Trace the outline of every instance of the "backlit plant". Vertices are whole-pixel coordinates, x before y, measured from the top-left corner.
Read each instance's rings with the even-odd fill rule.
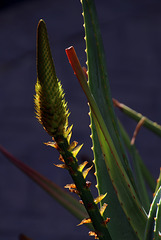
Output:
[[[89,103],[92,139],[93,147],[94,161],[93,161],[97,183],[98,197],[94,198],[90,189],[91,183],[86,179],[91,167],[86,169],[87,161],[79,163],[77,156],[82,146],[78,146],[76,141],[71,142],[72,126],[68,125],[69,110],[65,98],[63,89],[61,83],[57,78],[49,44],[45,22],[40,19],[37,30],[37,82],[35,88],[35,105],[37,117],[39,121],[52,139],[47,145],[53,147],[60,153],[60,158],[61,164],[54,164],[58,167],[68,170],[72,178],[73,182],[65,186],[69,191],[77,194],[80,198],[79,202],[72,196],[27,166],[16,159],[1,147],[1,151],[18,167],[27,174],[42,187],[77,217],[81,220],[79,225],[86,223],[90,230],[89,235],[102,240],[131,240],[138,239],[143,240],[161,239],[161,174],[156,183],[144,164],[138,152],[135,147],[135,138],[140,127],[144,126],[155,133],[161,136],[161,126],[151,121],[145,117],[115,100],[111,96],[102,41],[95,6],[93,0],[81,0],[83,12],[87,59],[87,70],[81,66],[73,46],[66,49],[67,56],[75,74],[86,96]],[[138,122],[132,141],[116,116],[114,110],[114,105]],[[132,171],[127,154],[127,149],[133,160],[134,171]],[[149,195],[146,184],[153,194]]]

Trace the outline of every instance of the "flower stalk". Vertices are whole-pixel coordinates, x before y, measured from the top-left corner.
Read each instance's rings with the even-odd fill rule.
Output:
[[[60,154],[60,160],[64,163],[58,166],[64,168],[68,170],[74,182],[69,189],[71,191],[77,193],[80,197],[89,215],[89,218],[83,220],[83,223],[92,223],[95,230],[95,232],[90,232],[89,235],[93,235],[97,238],[101,240],[110,240],[111,238],[105,223],[109,222],[109,218],[105,220],[103,216],[104,209],[99,209],[97,205],[104,197],[97,198],[97,200],[94,199],[90,190],[91,183],[85,180],[89,170],[87,169],[83,171],[82,165],[79,165],[76,157],[81,147],[81,146],[75,147],[77,146],[77,142],[70,143],[71,133],[71,127],[68,127],[68,119],[69,113],[61,84],[57,78],[54,65],[51,54],[47,33],[45,22],[41,19],[38,25],[37,36],[37,81],[35,89],[36,90],[35,101],[35,105],[37,117],[39,121],[43,126],[44,128],[52,138],[53,141],[46,144],[57,149]]]

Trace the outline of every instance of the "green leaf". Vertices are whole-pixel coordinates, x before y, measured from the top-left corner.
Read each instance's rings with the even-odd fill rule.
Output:
[[[148,178],[149,176],[148,182],[151,178],[154,182],[154,187],[155,185],[155,181],[152,177],[150,173],[143,162],[134,144],[131,144],[130,138],[120,122],[119,121],[120,131],[121,133],[126,146],[127,146],[128,149],[133,161],[133,163],[135,174],[136,181],[138,193],[139,193],[139,198],[143,205],[147,213],[149,211],[150,203],[150,198],[145,185],[144,173],[145,171],[149,173]]]
[[[99,193],[100,194],[107,192],[107,196],[106,197],[101,203],[107,202],[108,203],[108,207],[106,212],[105,213],[105,217],[110,217],[111,221],[108,224],[108,228],[111,235],[113,239],[125,240],[128,239],[132,240],[137,238],[128,221],[126,217],[120,204],[115,191],[112,184],[109,174],[108,175],[106,166],[102,152],[97,134],[96,129],[94,129],[94,124],[92,130],[93,139],[95,139],[94,143],[93,144],[94,152],[94,156],[96,168],[96,171],[97,185]],[[100,160],[97,164],[96,159]]]
[[[119,200],[122,207],[130,223],[137,235],[138,235],[139,239],[143,239],[143,237],[146,221],[146,215],[134,191],[131,186],[128,178],[117,157],[110,148],[109,144],[105,138],[100,127],[95,117],[95,123],[101,147],[105,160],[106,165],[112,182]]]
[[[147,221],[145,231],[144,240],[149,240],[153,239],[154,233],[155,220],[158,204],[160,202],[161,196],[161,186],[156,193],[153,199],[153,201],[150,208]],[[159,220],[160,222],[160,219]]]
[[[156,188],[154,193],[155,195],[161,185],[161,167],[160,170],[159,176],[157,180]]]
[[[147,217],[133,187],[121,162],[118,154],[112,140],[110,135],[107,129],[101,114],[93,96],[90,91],[85,76],[73,47],[66,50],[69,60],[78,79],[87,97],[92,113],[95,123],[99,140],[103,155],[105,159],[106,166],[113,185],[117,193],[118,198],[123,209],[126,215],[129,220],[131,225],[141,240],[143,237],[143,235]]]
[[[137,121],[138,123],[143,117],[144,119],[144,121],[143,126],[145,127],[157,135],[161,137],[161,125],[157,124],[157,123],[150,120],[146,117],[132,109],[124,104],[120,103],[118,100],[114,99],[113,98],[114,104],[117,107],[124,113],[131,118]]]
[[[92,93],[98,105],[100,111],[102,115],[111,137],[116,148],[122,163],[131,181],[133,186],[135,187],[134,181],[122,142],[120,135],[118,126],[113,107],[110,90],[109,83],[107,75],[106,64],[102,40],[99,25],[98,23],[96,10],[94,5],[94,1],[82,1],[83,7],[83,13],[85,25],[85,36],[87,52],[87,57],[88,75],[89,85]],[[111,181],[109,181],[109,177],[102,154],[95,127],[92,117],[91,118],[91,125],[93,144],[94,155],[96,171],[97,183],[100,194],[105,191],[108,191],[107,200],[109,204],[107,215],[108,213],[111,218],[115,220],[109,223],[109,230],[112,236],[120,239],[120,235],[124,239],[135,238],[133,231],[130,226],[119,204],[114,190]],[[118,214],[121,217],[122,221],[115,221]]]
[[[106,66],[106,62],[104,48],[97,16],[96,8],[93,0],[83,0],[82,2],[84,19],[86,47],[87,56],[88,78],[89,85],[91,92],[93,95],[101,113],[107,128],[109,132],[118,154],[121,161],[127,173],[134,188],[135,188],[135,184],[131,170],[121,137],[116,117],[114,111],[113,104],[111,96],[110,88]]]
[[[98,22],[96,10],[94,5],[94,1],[82,1],[84,22],[85,24],[85,36],[87,52],[87,57],[88,75],[89,85],[92,93],[96,100],[105,122],[108,129],[117,148],[121,158],[124,166],[127,170],[134,186],[134,181],[130,171],[125,152],[123,148],[120,136],[116,118],[114,113],[109,84],[107,75],[106,64],[103,46],[102,39]],[[108,208],[107,215],[114,219],[109,224],[109,230],[111,234],[114,239],[135,239],[134,233],[130,226],[118,201],[116,194],[109,177],[102,153],[99,141],[97,135],[94,122],[92,117],[90,114],[91,120],[91,126],[93,146],[94,155],[96,172],[97,184],[99,193],[107,192],[108,194],[105,200],[109,203]],[[117,221],[117,216],[119,215],[122,221]]]
[[[0,152],[6,157],[18,168],[23,172],[31,179],[34,181],[44,190],[50,195],[63,206],[69,211],[77,218],[80,220],[81,220],[88,217],[88,215],[84,207],[74,198],[67,192],[51,181],[42,175],[25,164],[17,159],[13,156],[5,149],[1,146],[0,147]]]
[[[161,238],[161,197],[158,204],[157,203],[157,208],[155,220],[154,233],[154,240],[160,240]]]
[[[138,156],[137,153],[136,149],[134,145],[131,146],[132,153],[132,157],[134,169],[136,178],[136,182],[139,196],[139,198],[146,212],[148,212],[150,207],[150,200],[145,184],[144,180],[140,166],[139,161],[137,157]]]
[[[149,170],[148,170],[141,157],[139,153],[136,149],[135,146],[132,147],[131,145],[131,142],[129,137],[126,131],[120,121],[118,121],[120,129],[121,134],[126,147],[127,147],[128,150],[130,154],[133,154],[133,152],[132,148],[134,148],[135,148],[135,158],[136,156],[138,163],[139,161],[139,166],[141,169],[141,171],[146,183],[147,183],[153,193],[154,193],[156,185],[156,182],[154,178],[151,174]]]

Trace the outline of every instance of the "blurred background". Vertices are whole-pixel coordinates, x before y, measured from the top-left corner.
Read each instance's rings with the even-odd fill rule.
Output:
[[[13,1],[1,1],[0,8],[0,136],[0,143],[9,151],[19,159],[50,179],[62,187],[71,181],[70,177],[66,171],[54,167],[53,163],[58,163],[58,155],[55,150],[44,145],[50,138],[36,120],[33,99],[35,93],[34,88],[36,80],[36,30],[39,19],[43,18],[47,25],[49,38],[58,78],[62,81],[63,86],[71,113],[69,121],[74,125],[72,139],[85,144],[78,156],[80,160],[93,160],[91,144],[87,101],[66,57],[65,49],[73,44],[83,67],[86,61],[83,22],[81,5],[79,1],[71,0],[35,0],[31,1],[27,0]],[[161,123],[161,30],[161,2],[154,0],[109,1],[103,0],[96,0],[97,9],[106,53],[107,63],[112,96],[122,102],[156,122]],[[80,222],[75,218],[27,177],[0,155],[0,239],[11,240],[17,240],[20,233],[24,233],[34,240],[69,239],[89,239],[86,226],[75,227]],[[141,155],[153,175],[157,179],[161,162],[161,139],[142,127],[136,140],[136,144]],[[126,127],[131,138],[137,122],[135,122],[116,109],[117,114]]]

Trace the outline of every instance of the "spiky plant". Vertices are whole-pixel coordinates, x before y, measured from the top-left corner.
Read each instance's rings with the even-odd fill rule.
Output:
[[[80,83],[89,103],[94,160],[98,192],[98,197],[94,198],[90,190],[90,183],[86,178],[90,168],[84,169],[87,163],[86,161],[79,165],[77,155],[81,148],[76,141],[71,142],[72,127],[68,126],[69,111],[66,103],[62,86],[56,75],[54,64],[51,54],[45,22],[40,20],[37,31],[37,77],[35,101],[35,105],[38,119],[52,139],[52,141],[46,144],[59,150],[61,163],[55,166],[68,170],[74,182],[65,186],[71,192],[78,194],[80,198],[80,203],[61,189],[36,172],[20,162],[10,155],[1,147],[1,151],[18,167],[27,174],[62,204],[68,208],[77,218],[82,219],[80,224],[89,223],[88,227],[92,230],[88,233],[96,239],[108,240],[112,239],[117,240],[144,240],[161,239],[161,174],[156,184],[149,171],[148,171],[135,147],[135,137],[141,126],[145,126],[160,136],[161,130],[161,126],[153,122],[117,101],[111,98],[110,88],[109,83],[103,46],[95,6],[93,0],[81,0],[84,20],[87,60],[87,70],[81,66],[75,51],[73,47],[66,48],[66,53],[74,72]],[[133,138],[130,140],[128,135],[122,125],[117,118],[114,111],[114,106],[119,107],[120,109],[138,122]],[[126,151],[125,146],[126,146],[133,159],[134,171],[132,171]],[[154,194],[149,196],[146,185],[147,184]],[[108,202],[108,211],[105,210]]]

